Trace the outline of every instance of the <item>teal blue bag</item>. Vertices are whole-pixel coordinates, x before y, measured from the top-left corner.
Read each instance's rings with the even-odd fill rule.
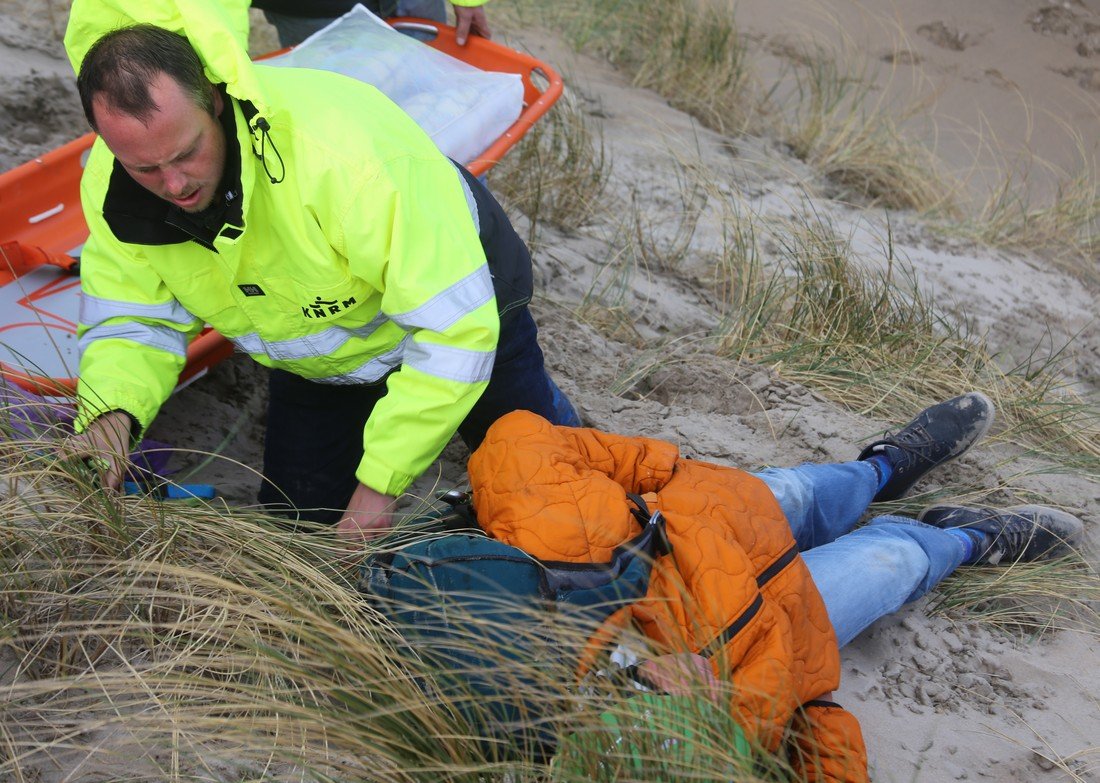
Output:
[[[553,751],[554,733],[550,719],[553,686],[568,687],[579,653],[578,644],[615,611],[645,596],[654,559],[671,551],[660,511],[648,516],[639,510],[644,522],[641,534],[616,549],[609,563],[594,564],[541,561],[514,547],[476,532],[447,532],[425,538],[371,558],[363,566],[359,589],[400,630],[412,650],[433,664],[440,698],[455,706],[481,738],[484,749],[492,756],[547,758]]]

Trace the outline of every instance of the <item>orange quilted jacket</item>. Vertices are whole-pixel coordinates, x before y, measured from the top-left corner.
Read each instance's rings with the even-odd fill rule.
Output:
[[[773,495],[759,479],[736,469],[680,458],[677,447],[661,441],[609,434],[589,429],[556,427],[531,412],[510,413],[495,423],[468,464],[477,519],[490,535],[542,559],[579,562],[608,562],[614,549],[640,532],[627,492],[639,494],[664,515],[673,552],[655,562],[647,597],[631,606],[632,619],[660,650],[702,653],[733,685],[730,709],[750,740],[778,752],[787,728],[792,730],[792,760],[814,781],[867,781],[866,756],[855,717],[831,704],[814,701],[839,686],[839,650],[821,598],[800,557],[788,525]]]

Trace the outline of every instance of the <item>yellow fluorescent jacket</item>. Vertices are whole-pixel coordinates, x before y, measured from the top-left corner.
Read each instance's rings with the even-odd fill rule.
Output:
[[[499,327],[493,284],[478,235],[476,205],[461,174],[409,117],[371,86],[331,73],[251,64],[238,44],[228,55],[221,11],[197,0],[177,0],[178,17],[164,11],[153,22],[188,34],[214,82],[258,112],[249,118],[237,99],[226,102],[225,111],[233,111],[241,164],[241,225],[224,224],[211,249],[189,239],[159,244],[121,241],[103,215],[113,177],[126,176],[100,139],[95,143],[82,180],[81,196],[91,235],[82,254],[81,348],[78,431],[103,412],[122,408],[147,427],[175,385],[189,340],[206,322],[259,362],[328,384],[376,383],[396,368],[363,433],[365,454],[356,474],[360,481],[383,494],[398,494],[434,460],[487,385],[494,359]],[[75,64],[100,34],[126,20],[145,21],[150,0],[76,0],[65,42]],[[207,30],[221,30],[209,58],[200,38]],[[257,128],[257,115],[271,123],[266,140]],[[95,17],[109,20],[97,32]]]

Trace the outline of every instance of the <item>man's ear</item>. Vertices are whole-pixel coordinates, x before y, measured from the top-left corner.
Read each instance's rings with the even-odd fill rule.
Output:
[[[210,85],[213,92],[213,114],[215,117],[219,117],[224,107],[224,102],[220,91],[214,85]]]

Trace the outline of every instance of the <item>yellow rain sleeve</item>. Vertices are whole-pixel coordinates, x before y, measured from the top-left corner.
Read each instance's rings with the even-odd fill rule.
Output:
[[[353,273],[362,276],[383,293],[382,311],[411,332],[403,366],[387,379],[387,393],[374,409],[364,429],[364,455],[356,475],[362,483],[387,495],[398,495],[435,460],[487,386],[500,328],[487,263],[454,165],[438,154],[391,160],[376,179],[364,187],[362,203],[370,203],[371,209],[388,213],[388,221],[364,221],[348,215],[347,253]],[[382,266],[372,259],[386,259]],[[418,363],[417,356],[430,358]]]
[[[82,339],[93,326],[98,332],[121,335],[88,341],[82,351],[79,370],[77,431],[82,431],[95,417],[112,410],[124,410],[132,415],[144,429],[149,425],[175,386],[185,362],[184,356],[147,343],[186,345],[201,327],[202,323],[192,318],[185,323],[183,311],[173,321],[146,315],[173,308],[174,299],[161,280],[135,249],[114,239],[101,214],[102,196],[114,160],[101,141],[96,141],[81,186],[82,203],[91,233],[81,255],[83,305],[78,334]],[[82,323],[93,299],[105,303],[100,309],[117,312],[115,316],[94,324]],[[156,339],[143,344],[140,339],[152,334]]]
[[[212,83],[226,83],[229,94],[250,100],[262,113],[267,108],[247,54],[249,0],[73,0],[63,44],[76,74],[91,46],[105,34],[120,27],[142,23],[151,24],[186,35],[198,54]],[[146,427],[176,384],[184,359],[176,354],[123,339],[113,338],[92,341],[82,355],[78,396],[79,410],[76,426],[81,429],[102,412],[122,407]],[[143,261],[140,250],[116,241],[101,217],[102,200],[114,159],[99,141],[82,183],[82,200],[91,235],[82,255],[82,290],[106,300],[162,306],[172,298],[159,277]],[[194,333],[202,324],[184,326],[138,316],[104,324],[107,328],[128,320],[139,333],[142,326]],[[89,176],[97,177],[94,187],[89,187]],[[86,334],[89,328],[82,324],[79,333]]]

